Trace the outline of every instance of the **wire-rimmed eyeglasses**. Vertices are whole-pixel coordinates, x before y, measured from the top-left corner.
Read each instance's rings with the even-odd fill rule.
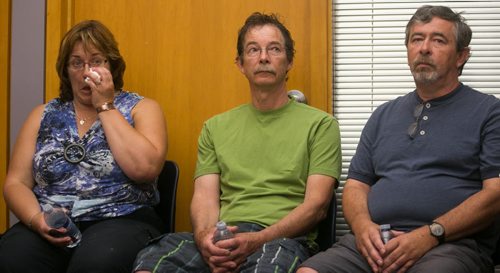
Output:
[[[89,62],[85,62],[81,59],[77,58],[74,59],[69,62],[69,67],[74,70],[77,71],[83,70],[86,64],[90,66],[89,67],[93,68],[96,67],[100,67],[107,63],[107,60],[103,58],[99,57],[94,57],[96,58],[92,58]]]
[[[286,51],[285,50],[281,45],[275,44],[277,45],[272,45],[265,48],[263,48],[253,45],[247,47],[245,51],[245,54],[249,57],[253,58],[261,55],[262,51],[265,51],[267,55],[274,56],[278,56],[282,55]]]
[[[410,125],[407,130],[408,135],[413,139],[415,136],[418,130],[420,118],[421,113],[422,115],[424,105],[422,104],[418,104],[415,108],[413,114],[415,121],[411,124]]]

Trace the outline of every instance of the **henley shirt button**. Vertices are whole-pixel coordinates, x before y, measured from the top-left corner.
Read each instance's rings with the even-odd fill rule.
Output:
[[[425,131],[423,130],[421,130],[420,133],[420,135],[423,135],[421,136],[425,135]]]
[[[426,108],[430,108],[431,106],[431,104],[430,103],[426,103],[425,106]]]
[[[428,116],[423,116],[422,119],[424,120],[428,120]]]

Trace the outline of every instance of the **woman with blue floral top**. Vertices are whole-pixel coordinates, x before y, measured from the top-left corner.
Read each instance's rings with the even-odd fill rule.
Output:
[[[125,64],[112,33],[99,21],[83,21],[69,30],[62,40],[56,65],[60,81],[60,96],[34,109],[28,117],[17,138],[4,187],[4,194],[7,205],[20,221],[8,230],[0,241],[0,272],[130,272],[136,254],[152,238],[160,234],[161,223],[152,206],[159,202],[155,181],[161,170],[167,150],[166,123],[161,109],[158,103],[134,93],[122,90]],[[82,232],[81,241],[74,248],[73,238],[67,236],[65,228],[54,229],[48,226],[41,208],[46,204],[64,209]]]

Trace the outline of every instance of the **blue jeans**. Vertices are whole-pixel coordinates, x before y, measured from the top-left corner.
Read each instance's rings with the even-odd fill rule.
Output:
[[[139,253],[134,266],[134,271],[143,270],[150,271],[154,273],[174,273],[210,272],[209,266],[205,262],[194,241],[193,233],[173,233],[164,235],[152,241],[150,245]],[[287,239],[289,238],[281,238],[265,243],[260,249],[249,256],[246,261],[240,268],[240,273],[253,272],[295,272],[299,264],[309,257],[309,252],[305,246],[305,238]],[[263,230],[261,226],[249,223],[238,224],[238,232],[253,232]]]

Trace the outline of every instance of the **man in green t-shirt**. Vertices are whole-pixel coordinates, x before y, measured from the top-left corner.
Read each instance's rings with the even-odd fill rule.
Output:
[[[198,159],[195,176],[195,187],[191,207],[191,217],[194,233],[166,234],[159,242],[148,247],[139,254],[135,268],[136,272],[152,271],[159,272],[276,272],[291,272],[315,250],[315,227],[326,215],[331,198],[341,171],[341,153],[338,123],[331,115],[288,98],[286,86],[287,74],[292,67],[294,52],[293,41],[288,30],[274,15],[254,13],[247,19],[238,36],[236,64],[249,81],[252,101],[213,117],[204,124],[198,143]],[[214,242],[215,223],[225,221],[234,234],[233,238]]]

